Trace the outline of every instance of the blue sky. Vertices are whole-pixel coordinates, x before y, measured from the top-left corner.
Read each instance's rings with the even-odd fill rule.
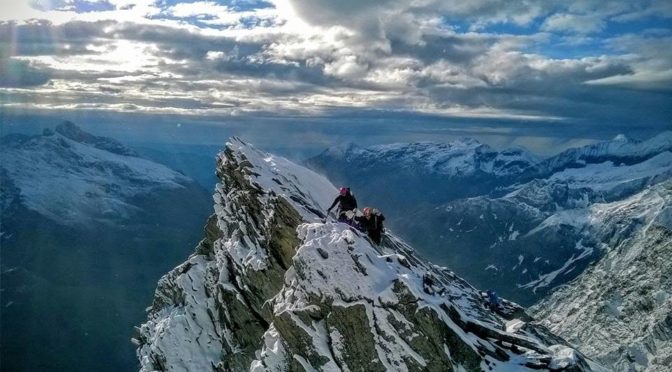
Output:
[[[550,136],[560,132],[564,137],[612,135],[614,131],[652,134],[672,127],[672,1],[624,1],[570,0],[566,1],[340,0],[199,1],[153,0],[21,0],[0,3],[0,109],[3,114],[76,111],[200,117],[210,120],[254,122],[255,117],[299,118],[306,123],[348,119],[366,122],[376,115],[391,121],[444,122],[450,129],[462,122],[464,132],[477,133],[483,121],[519,136],[522,123],[538,123]]]

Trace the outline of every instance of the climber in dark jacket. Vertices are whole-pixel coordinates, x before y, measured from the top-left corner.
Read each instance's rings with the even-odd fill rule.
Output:
[[[363,208],[363,215],[361,216],[355,217],[355,219],[359,224],[361,230],[366,232],[372,241],[376,244],[380,244],[382,239],[382,234],[384,231],[383,220],[384,222],[385,218],[377,209],[373,209],[369,207]]]
[[[351,193],[349,188],[341,187],[339,190],[339,194],[334,201],[327,211],[327,215],[338,203],[338,222],[348,222],[352,219],[347,217],[346,212],[350,211],[354,214],[357,208],[357,202],[355,198]]]
[[[487,303],[485,304],[489,307],[488,308],[495,312],[499,310],[501,304],[501,300],[495,291],[488,289],[486,292],[487,299]]]

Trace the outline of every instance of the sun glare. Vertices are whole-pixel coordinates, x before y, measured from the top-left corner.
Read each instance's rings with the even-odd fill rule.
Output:
[[[33,2],[32,0],[20,0],[16,1],[0,1],[0,21],[24,21],[31,18],[36,18],[43,12],[31,6]]]

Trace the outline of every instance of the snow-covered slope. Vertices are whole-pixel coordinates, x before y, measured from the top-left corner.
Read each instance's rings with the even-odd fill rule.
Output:
[[[342,224],[322,221],[324,211],[336,193],[335,188],[323,177],[288,161],[259,151],[234,138],[220,155],[217,172],[220,179],[215,196],[215,213],[208,221],[206,235],[190,258],[161,279],[146,323],[139,327],[135,339],[143,371],[161,370],[356,371],[537,370],[587,370],[599,368],[543,328],[517,321],[507,326],[507,320],[519,317],[526,319],[519,306],[507,302],[502,315],[486,311],[481,293],[449,270],[432,265],[419,258],[410,247],[390,234],[379,248],[358,232]]]
[[[81,226],[94,222],[114,224],[129,218],[140,209],[132,199],[137,196],[151,194],[160,189],[166,190],[184,188],[186,184],[194,183],[190,179],[164,166],[136,156],[133,151],[113,140],[88,134],[68,121],[56,127],[56,131],[46,130],[42,136],[9,136],[3,138],[0,156],[6,175],[20,191],[21,201],[28,208],[60,224]]]
[[[418,170],[420,168],[429,173],[458,177],[472,176],[478,173],[506,176],[519,174],[533,169],[541,161],[522,148],[511,148],[499,152],[473,139],[465,139],[448,143],[423,142],[406,144],[400,143],[385,145],[376,145],[365,148],[360,148],[353,144],[348,144],[327,149],[324,153],[314,158],[310,162],[315,165],[343,161],[353,166],[369,169],[394,167]]]
[[[649,187],[672,178],[672,151],[664,151],[639,162],[628,164],[622,163],[616,164],[611,160],[595,163],[586,163],[580,168],[566,168],[545,178],[539,178],[527,183],[508,187],[509,193],[499,198],[484,196],[451,202],[442,209],[427,212],[431,217],[442,214],[444,237],[442,241],[454,247],[473,251],[473,260],[463,258],[462,267],[478,264],[483,275],[479,281],[477,273],[468,278],[482,285],[495,287],[502,282],[514,284],[500,290],[504,293],[526,303],[539,298],[553,288],[575,278],[591,263],[603,254],[612,237],[597,231],[609,231],[611,235],[628,237],[639,232],[642,226],[633,226],[619,214],[612,216],[601,210],[601,203],[621,201]]]
[[[85,144],[114,154],[138,157],[139,155],[133,150],[125,146],[116,140],[106,137],[96,136],[84,131],[75,124],[69,121],[65,121],[56,127],[55,131],[59,134],[78,143]],[[51,132],[47,131],[47,135]]]
[[[134,326],[143,319],[144,310],[160,276],[183,260],[192,245],[202,237],[202,222],[211,212],[211,194],[193,181],[161,165],[135,156],[134,152],[114,140],[90,135],[68,122],[37,136],[10,135],[0,138],[0,309],[0,336],[2,371],[39,371],[44,370],[113,372],[131,370],[137,366],[134,346],[127,341]]]
[[[651,187],[625,200],[592,206],[588,218],[602,221],[592,233],[601,237],[605,244],[606,254],[576,280],[560,288],[549,297],[534,307],[534,312],[542,324],[576,344],[581,345],[586,353],[619,371],[645,370],[650,371],[667,371],[672,363],[672,264],[672,180]],[[621,224],[621,229],[611,230]],[[629,235],[628,230],[636,232]]]

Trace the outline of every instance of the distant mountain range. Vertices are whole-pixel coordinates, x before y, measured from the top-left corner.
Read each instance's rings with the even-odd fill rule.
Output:
[[[427,203],[436,204],[466,197],[484,194],[498,187],[513,183],[520,179],[528,179],[539,173],[539,159],[521,148],[498,151],[473,139],[465,139],[446,144],[438,143],[418,143],[383,145],[360,148],[353,144],[348,144],[328,149],[321,154],[306,161],[306,165],[327,175],[337,183],[347,183],[357,194],[367,197],[372,193],[378,196],[370,201],[380,205],[379,200],[387,200],[385,207],[394,205],[398,210],[409,207],[414,207],[419,203]]]
[[[143,310],[159,276],[186,256],[188,252],[184,247],[197,241],[212,204],[210,194],[192,180],[164,166],[142,158],[133,150],[112,139],[91,135],[70,122],[65,122],[39,135],[10,135],[0,138],[0,210],[1,214],[0,239],[1,248],[2,332],[2,370],[81,370],[114,371],[135,369],[137,364],[129,339],[134,325],[143,317]]]
[[[497,151],[472,139],[467,139],[448,144],[422,143],[375,146],[364,149],[351,145],[332,148],[306,162],[309,166],[327,175],[337,183],[350,185],[361,205],[368,204],[380,207],[389,218],[392,227],[419,247],[424,254],[451,267],[482,288],[494,288],[513,299],[529,304],[540,298],[549,290],[574,278],[604,253],[602,242],[594,240],[588,230],[601,223],[590,214],[599,204],[621,200],[672,177],[672,131],[642,142],[632,141],[620,136],[614,140],[565,151],[542,161],[520,148]]]

